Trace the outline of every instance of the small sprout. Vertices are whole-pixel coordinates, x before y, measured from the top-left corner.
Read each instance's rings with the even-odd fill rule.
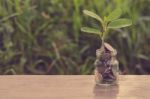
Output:
[[[124,18],[120,18],[121,14],[122,14],[122,10],[118,8],[116,9],[109,14],[108,16],[104,16],[104,19],[103,19],[98,15],[93,12],[87,10],[83,10],[83,13],[95,19],[100,22],[101,30],[102,28],[101,32],[99,29],[97,29],[86,27],[81,28],[81,31],[88,33],[90,33],[94,34],[99,35],[99,36],[103,43],[105,41],[103,41],[105,37],[108,33],[109,29],[113,29],[125,27],[132,25],[132,21],[129,19]]]

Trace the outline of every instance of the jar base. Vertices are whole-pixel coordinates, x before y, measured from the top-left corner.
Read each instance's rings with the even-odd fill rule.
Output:
[[[116,81],[111,82],[101,81],[96,81],[96,85],[105,86],[117,86],[118,84],[118,82]]]
[[[116,83],[96,83],[96,85],[101,86],[118,86],[118,84]]]

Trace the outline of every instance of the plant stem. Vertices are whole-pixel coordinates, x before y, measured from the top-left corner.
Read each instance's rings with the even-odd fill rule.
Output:
[[[102,34],[100,35],[101,43],[102,43],[101,48],[104,46],[104,40],[108,32],[107,23],[107,22],[102,20],[100,23],[101,23],[102,27]]]
[[[103,30],[102,34],[102,38],[105,39],[105,35],[106,36],[108,32],[107,23],[105,20],[102,25],[102,30]]]

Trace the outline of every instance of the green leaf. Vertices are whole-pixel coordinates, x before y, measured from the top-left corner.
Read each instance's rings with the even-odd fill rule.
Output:
[[[118,19],[116,20],[115,20],[111,22],[108,24],[108,28],[120,28],[132,25],[132,21],[129,19]]]
[[[118,8],[119,9],[116,9],[111,13],[107,16],[109,17],[106,17],[106,21],[112,21],[120,17],[122,13],[122,10]]]
[[[92,28],[87,27],[83,27],[82,26],[81,31],[88,33],[91,33],[100,35],[101,34],[100,30]]]
[[[92,12],[87,10],[83,10],[83,13],[87,15],[100,21],[101,23],[102,21],[101,17],[96,14]]]

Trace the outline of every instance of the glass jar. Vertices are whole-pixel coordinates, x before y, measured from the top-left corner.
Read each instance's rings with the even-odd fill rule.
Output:
[[[117,85],[118,83],[119,68],[117,58],[116,60],[117,51],[107,43],[104,43],[102,47],[100,49],[96,50],[96,56],[97,58],[95,62],[95,78],[96,84],[101,85],[107,84],[108,85]]]

